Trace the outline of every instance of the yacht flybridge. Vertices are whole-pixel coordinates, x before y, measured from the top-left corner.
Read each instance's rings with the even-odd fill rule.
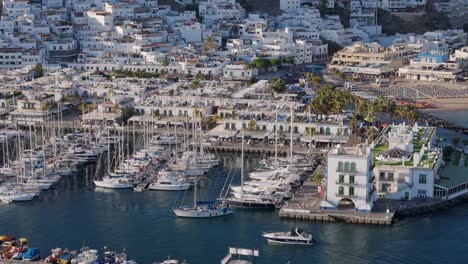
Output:
[[[264,232],[263,237],[267,238],[268,242],[272,243],[285,244],[308,245],[312,245],[313,243],[313,239],[311,234],[306,234],[303,230],[296,228],[295,228],[287,232],[279,232],[265,233]]]

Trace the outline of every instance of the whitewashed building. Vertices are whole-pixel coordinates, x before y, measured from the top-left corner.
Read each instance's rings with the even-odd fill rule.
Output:
[[[373,163],[373,152],[370,146],[365,144],[361,144],[354,147],[344,147],[339,145],[334,148],[328,153],[327,166],[326,203],[324,200],[321,205],[323,209],[353,209],[358,211],[369,212],[372,208],[377,196],[372,183],[372,172],[370,169]]]

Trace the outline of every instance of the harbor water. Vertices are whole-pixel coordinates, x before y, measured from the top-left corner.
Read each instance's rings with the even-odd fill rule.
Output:
[[[192,202],[192,192],[183,193],[146,191],[139,193],[128,191],[95,190],[92,181],[94,174],[93,166],[82,167],[76,175],[64,177],[56,189],[43,192],[39,198],[29,203],[0,204],[0,233],[28,237],[31,245],[41,248],[43,258],[55,247],[78,249],[85,244],[102,251],[104,246],[116,251],[126,250],[129,256],[141,263],[161,261],[169,256],[195,264],[218,263],[224,256],[230,246],[260,249],[260,256],[255,263],[444,263],[464,263],[468,257],[466,242],[468,235],[468,205],[463,205],[432,215],[405,219],[392,227],[385,227],[330,223],[305,222],[279,219],[276,212],[237,210],[232,216],[208,219],[177,219],[171,210],[182,199],[188,204]],[[262,232],[287,230],[296,225],[313,234],[315,241],[314,246],[285,246],[269,245],[261,236]],[[200,200],[217,198],[233,161],[231,157],[223,156],[223,164],[211,170],[199,189]],[[246,163],[246,171],[252,170],[259,158],[250,157]]]

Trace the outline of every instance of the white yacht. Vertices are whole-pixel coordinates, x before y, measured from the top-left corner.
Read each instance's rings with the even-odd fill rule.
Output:
[[[4,203],[19,202],[32,201],[33,197],[34,199],[34,194],[26,192],[24,192],[16,190],[7,190],[9,191],[5,191],[0,194],[0,200],[4,202]]]
[[[132,179],[121,177],[115,178],[107,177],[100,180],[96,180],[95,179],[94,184],[98,187],[110,189],[130,189],[134,187],[134,183],[133,183]]]
[[[162,171],[158,174],[158,178],[156,182],[150,184],[149,187],[150,191],[151,190],[177,191],[186,190],[190,188],[190,183],[186,182],[184,178],[178,176],[176,173],[167,171]]]
[[[311,234],[306,234],[303,230],[296,228],[295,228],[288,232],[279,232],[265,233],[264,232],[263,237],[267,238],[268,242],[273,243],[284,244],[307,245],[312,245],[313,243],[313,239]]]
[[[71,260],[71,264],[91,264],[96,263],[94,262],[98,260],[98,251],[94,249],[89,249],[85,248],[87,249],[82,249],[81,253]]]
[[[183,139],[183,138],[176,137],[172,136],[162,136],[157,139],[153,139],[152,143],[153,142],[158,145],[164,145],[162,146],[171,145],[182,144],[184,140]]]

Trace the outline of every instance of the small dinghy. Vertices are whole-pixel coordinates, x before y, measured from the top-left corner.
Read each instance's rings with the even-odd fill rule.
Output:
[[[312,245],[313,243],[313,239],[311,234],[306,234],[303,230],[296,228],[295,228],[288,232],[281,232],[265,233],[264,232],[263,237],[267,238],[268,242],[281,244],[306,245]]]

